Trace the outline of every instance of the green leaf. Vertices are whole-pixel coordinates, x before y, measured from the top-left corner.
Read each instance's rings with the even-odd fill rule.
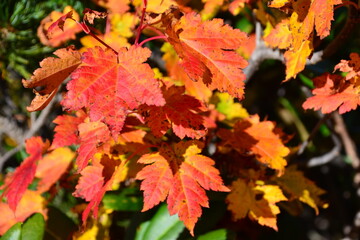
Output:
[[[2,236],[0,240],[20,240],[21,234],[21,227],[22,223],[19,222],[14,225]]]
[[[132,188],[125,188],[119,193],[107,193],[102,200],[105,208],[114,210],[119,211],[141,211],[143,202],[141,197],[140,197],[138,189]]]
[[[135,240],[149,240],[147,239],[156,240],[169,240],[176,239],[182,231],[183,231],[184,227],[183,223],[179,220],[177,215],[170,216],[167,209],[167,205],[162,205],[154,216],[151,220],[141,224],[140,229],[136,235]]]
[[[28,219],[27,220],[24,224],[22,228],[21,237],[22,240],[42,240],[43,238],[44,233],[45,229],[45,221],[43,215],[39,213],[36,213]]]
[[[217,229],[219,230],[215,230],[202,235],[197,238],[197,240],[227,240],[228,238],[228,230],[224,229]]]

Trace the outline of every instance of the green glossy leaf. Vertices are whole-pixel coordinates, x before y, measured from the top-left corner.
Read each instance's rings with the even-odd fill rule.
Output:
[[[162,205],[151,220],[146,222],[141,225],[139,230],[136,235],[135,240],[149,240],[147,239],[156,240],[174,240],[178,238],[179,234],[183,231],[184,227],[183,223],[179,220],[177,215],[170,216],[167,209],[167,205]]]
[[[142,208],[143,202],[141,197],[140,197],[138,189],[132,188],[125,188],[119,193],[107,193],[102,200],[105,208],[114,210],[119,211],[140,211]]]
[[[39,213],[36,213],[27,220],[24,224],[22,228],[21,237],[22,240],[42,240],[43,238],[44,233],[45,229],[45,221],[43,215]]]
[[[227,240],[228,238],[228,230],[224,229],[217,229],[219,230],[215,230],[202,235],[197,238],[199,240]]]
[[[14,225],[0,238],[0,240],[20,240],[21,238],[21,227],[22,223],[19,222]]]

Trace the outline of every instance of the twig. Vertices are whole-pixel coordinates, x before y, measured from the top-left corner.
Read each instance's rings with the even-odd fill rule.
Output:
[[[248,61],[248,65],[243,71],[246,76],[246,78],[245,82],[249,81],[249,80],[252,76],[259,68],[261,64],[264,60],[269,59],[278,60],[284,62],[284,58],[282,53],[281,53],[279,49],[272,49],[266,46],[264,41],[262,39],[262,29],[261,24],[260,22],[256,22],[255,26],[256,38],[256,47]]]
[[[315,135],[322,124],[328,119],[330,115],[328,114],[324,115],[323,116],[323,117],[319,119],[319,120],[316,125],[313,129],[310,135],[306,141],[305,141],[301,144],[297,154],[300,155],[302,154],[307,146],[312,140]]]
[[[307,164],[307,167],[313,167],[322,165],[326,164],[334,159],[338,156],[339,156],[342,145],[338,137],[334,134],[331,135],[331,136],[334,143],[334,146],[332,150],[321,156],[315,157],[310,159]]]
[[[0,171],[2,171],[3,166],[5,162],[15,154],[22,149],[25,143],[25,140],[31,137],[42,127],[44,123],[51,111],[52,107],[55,103],[56,102],[57,102],[55,97],[41,113],[37,119],[35,120],[33,125],[31,125],[30,129],[26,132],[22,138],[22,140],[17,147],[14,148],[4,154],[0,159]]]

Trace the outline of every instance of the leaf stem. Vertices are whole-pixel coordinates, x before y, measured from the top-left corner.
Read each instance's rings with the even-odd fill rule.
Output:
[[[117,55],[118,55],[118,52],[102,40],[91,31],[85,22],[81,22],[81,23],[77,21],[76,21],[81,27],[83,31],[87,34],[88,34],[94,38],[99,42],[105,46],[106,47],[110,49]]]
[[[147,42],[158,39],[163,39],[167,40],[167,36],[163,35],[161,36],[155,36],[144,40],[139,44],[137,45],[140,47]]]
[[[138,46],[138,44],[142,30],[143,30],[143,25],[146,11],[147,5],[147,0],[143,0],[143,2],[144,6],[142,10],[142,14],[140,22],[140,24],[137,29],[136,37],[134,45]]]

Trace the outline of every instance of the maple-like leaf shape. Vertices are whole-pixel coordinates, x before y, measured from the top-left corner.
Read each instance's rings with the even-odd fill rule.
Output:
[[[349,111],[356,109],[360,103],[360,78],[354,79],[356,78],[347,81],[342,77],[338,75],[330,74],[326,73],[326,74],[320,76],[313,79],[314,84],[316,88],[311,92],[315,95],[306,100],[302,105],[304,109],[312,109],[317,110],[321,109],[322,113],[329,113],[339,108],[339,113],[342,114]]]
[[[149,165],[145,167],[137,174],[136,178],[141,181],[142,179],[141,188],[144,192],[144,205],[142,211],[146,211],[157,205],[161,202],[165,200],[173,183],[173,174],[169,164],[168,160],[164,157],[158,152],[156,153],[143,155],[138,161],[138,163],[147,164]]]
[[[84,122],[84,121],[87,116],[84,111],[80,110],[76,112],[76,116],[68,115],[61,115],[56,118],[53,122],[58,125],[54,128],[55,135],[50,149],[55,149],[60,147],[69,146],[80,143],[78,135],[78,125]]]
[[[165,104],[159,85],[150,66],[143,63],[151,54],[150,49],[132,46],[129,50],[125,48],[120,49],[118,55],[109,50],[105,51],[99,47],[92,48],[83,54],[83,65],[72,74],[72,80],[67,84],[68,91],[62,103],[64,107],[70,110],[77,110],[83,107],[88,107],[91,121],[101,121],[107,124],[114,136],[118,135],[122,128],[128,111],[135,109],[141,104],[161,106]]]
[[[280,213],[280,209],[276,206],[276,202],[284,201],[288,200],[284,195],[279,187],[275,185],[257,185],[252,181],[248,182],[242,179],[238,179],[232,183],[231,192],[226,199],[228,203],[228,208],[233,214],[233,218],[236,220],[241,219],[247,216],[259,222],[259,224],[267,226],[277,230],[276,215]]]
[[[271,168],[278,170],[280,175],[284,172],[284,169],[288,162],[284,158],[289,154],[290,150],[286,147],[284,145],[279,135],[274,132],[275,126],[273,122],[265,121],[260,122],[258,115],[253,115],[252,117],[236,122],[233,131],[225,129],[219,129],[218,135],[223,141],[223,145],[229,145],[242,154],[248,154],[249,152],[255,155],[256,159],[260,162]]]
[[[278,178],[274,178],[274,181],[290,196],[289,201],[294,200],[292,199],[297,199],[307,204],[315,210],[316,214],[320,213],[319,212],[318,206],[323,207],[328,206],[322,202],[320,198],[325,192],[324,190],[316,186],[314,182],[306,178],[302,172],[296,169],[296,166],[289,166],[286,170],[284,175]]]
[[[166,100],[166,104],[160,107],[154,106],[143,106],[139,109],[145,117],[145,120],[151,129],[154,135],[160,137],[164,135],[168,129],[172,128],[175,134],[182,139],[187,136],[188,137],[198,139],[205,136],[207,130],[204,124],[204,118],[198,113],[202,112],[203,106],[200,101],[189,95],[183,94],[184,88],[172,86],[171,88],[165,89],[163,93]]]
[[[53,184],[56,183],[65,172],[74,158],[76,153],[67,148],[56,148],[55,150],[46,155],[41,159],[39,160],[36,171],[35,177],[41,180],[37,183],[37,192],[42,193],[48,191]]]
[[[200,16],[193,13],[185,14],[178,22],[163,16],[163,24],[167,27],[166,32],[168,36],[168,40],[174,47],[177,53],[182,60],[181,65],[193,81],[202,81],[212,90],[217,89],[221,91],[230,93],[233,97],[242,98],[244,91],[244,85],[243,81],[245,77],[241,69],[247,67],[247,62],[233,50],[239,48],[247,37],[246,34],[237,29],[233,29],[228,25],[224,25],[222,18],[209,21],[202,22]]]
[[[3,196],[7,197],[7,201],[9,205],[10,209],[11,209],[15,212],[17,206],[27,188],[30,184],[34,178],[36,169],[36,162],[41,159],[44,151],[49,147],[49,141],[43,142],[41,137],[32,137],[26,141],[26,152],[30,154],[15,171],[10,177],[10,179],[5,180],[5,184],[3,187],[5,190]]]
[[[144,192],[144,206],[143,211],[151,208],[166,198],[170,215],[177,214],[189,230],[192,235],[195,224],[202,213],[201,207],[208,207],[208,199],[204,190],[222,191],[226,192],[230,190],[224,186],[218,170],[212,166],[215,164],[214,160],[199,154],[201,151],[201,143],[197,141],[189,141],[187,142],[178,142],[172,149],[167,146],[163,146],[158,153],[149,154],[145,155],[138,160],[140,163],[149,164],[142,169],[138,174],[136,178],[142,180],[141,188]]]
[[[30,190],[26,190],[22,198],[19,203],[15,212],[10,208],[8,204],[0,201],[0,211],[1,215],[0,220],[0,235],[2,235],[16,223],[20,222],[24,222],[28,217],[35,213],[40,213],[44,216],[45,220],[47,216],[47,211],[45,207],[45,199],[38,193]]]
[[[73,21],[66,21],[66,19],[70,18],[74,20],[79,21],[80,20],[79,16],[70,6],[66,6],[61,14],[61,12],[54,11],[48,16],[42,20],[40,25],[37,31],[38,36],[42,44],[53,47],[58,47],[63,43],[70,39],[76,39],[75,34],[82,30],[80,26],[77,22]]]
[[[77,51],[70,48],[63,48],[58,50],[53,53],[58,58],[50,57],[46,58],[40,62],[40,68],[36,69],[33,74],[30,80],[22,80],[24,87],[27,88],[43,87],[43,89],[39,91],[33,90],[36,95],[32,102],[30,106],[26,107],[28,111],[37,111],[42,109],[46,107],[51,100],[55,95],[61,83],[80,65],[81,61],[81,54]]]
[[[78,166],[78,170],[79,172],[85,168],[88,163],[93,157],[95,153],[100,152],[107,152],[108,142],[111,138],[109,129],[104,123],[100,122],[89,122],[85,123],[82,123],[78,126],[80,142],[80,146],[78,150],[78,156],[76,162]]]
[[[81,176],[78,183],[76,187],[76,191],[73,194],[73,196],[78,197],[84,198],[87,201],[91,201],[98,192],[100,191],[104,184],[104,177],[102,176],[103,166],[99,165],[95,166],[88,166],[81,171]]]

